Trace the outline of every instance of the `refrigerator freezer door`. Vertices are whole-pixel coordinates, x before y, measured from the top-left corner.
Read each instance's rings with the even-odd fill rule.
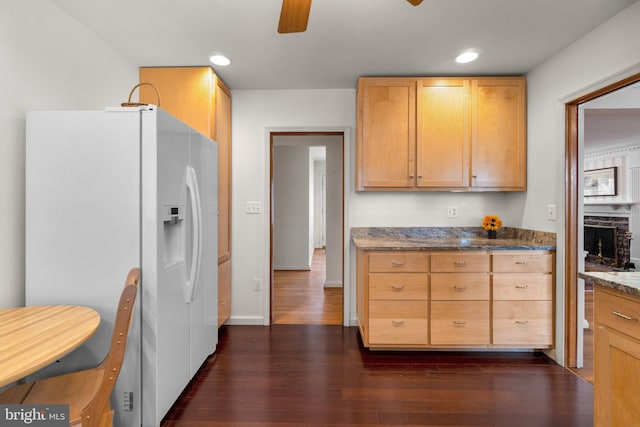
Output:
[[[142,112],[142,204],[143,220],[142,224],[143,260],[143,318],[142,409],[142,427],[157,426],[189,381],[189,306],[185,302],[183,290],[187,280],[187,266],[189,262],[191,217],[187,202],[187,191],[185,171],[188,161],[189,127],[161,110],[155,112]],[[165,210],[170,207],[184,207],[182,219],[165,221]]]

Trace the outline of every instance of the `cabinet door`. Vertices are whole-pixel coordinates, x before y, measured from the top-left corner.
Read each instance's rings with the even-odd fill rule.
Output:
[[[404,189],[414,187],[415,180],[415,80],[407,79],[366,79],[359,80],[358,95],[358,130],[357,153],[358,170],[356,176],[356,190],[384,188]]]
[[[465,188],[469,186],[470,150],[470,137],[469,80],[459,79],[434,79],[419,79],[417,89],[417,134],[416,138],[417,182],[417,187],[446,188]]]
[[[477,189],[513,191],[526,191],[526,131],[525,78],[487,78],[472,80],[472,186]]]
[[[215,127],[214,138],[218,144],[218,260],[219,264],[230,259],[231,247],[231,151],[231,95],[229,90],[219,79],[217,83],[215,101]]]
[[[214,112],[212,102],[214,91],[214,77],[213,70],[209,67],[151,67],[139,69],[140,82],[152,83],[159,93],[160,107],[203,134],[211,137]],[[139,98],[142,103],[158,104],[158,98],[154,90],[148,86],[141,86]]]
[[[609,329],[605,326],[598,326],[596,330],[595,343],[594,395],[595,425],[599,427],[622,426],[635,426],[640,425],[640,382],[636,380],[640,377],[640,342],[636,340]]]

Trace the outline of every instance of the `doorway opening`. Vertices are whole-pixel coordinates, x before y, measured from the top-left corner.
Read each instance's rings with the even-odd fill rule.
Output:
[[[588,284],[586,291],[578,280],[578,272],[585,268],[585,252],[583,248],[584,238],[584,207],[581,180],[583,176],[584,163],[581,144],[581,128],[584,118],[582,107],[586,103],[631,85],[640,81],[640,74],[636,74],[566,103],[565,108],[566,143],[565,174],[565,244],[565,365],[570,368],[582,367],[584,362],[589,360],[592,354],[592,338],[589,338],[587,325],[591,319],[589,311],[593,309],[592,295],[589,299]],[[586,372],[582,374],[588,379],[592,373]],[[583,352],[586,344],[587,351]]]
[[[344,132],[270,132],[270,139],[270,287],[271,291],[270,318],[272,324],[343,324],[344,286],[344,236]]]

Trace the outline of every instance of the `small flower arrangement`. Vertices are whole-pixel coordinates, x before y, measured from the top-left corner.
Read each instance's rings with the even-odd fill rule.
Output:
[[[482,224],[482,228],[485,230],[490,231],[496,231],[502,227],[502,222],[500,218],[498,216],[494,215],[488,215],[483,218]]]

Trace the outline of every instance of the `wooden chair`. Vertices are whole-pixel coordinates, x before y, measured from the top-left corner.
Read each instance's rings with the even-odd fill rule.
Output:
[[[112,427],[113,413],[109,403],[110,396],[121,369],[134,305],[137,293],[137,287],[140,276],[140,271],[137,267],[129,271],[119,303],[109,351],[102,363],[97,367],[15,386],[0,394],[0,403],[27,404],[69,404],[69,425],[73,426],[78,425],[85,427]]]

